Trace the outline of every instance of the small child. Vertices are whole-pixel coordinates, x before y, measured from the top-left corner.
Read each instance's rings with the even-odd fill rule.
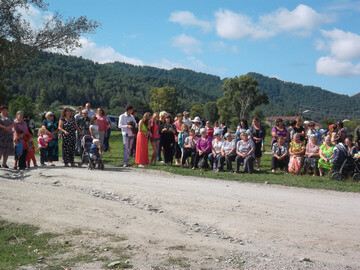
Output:
[[[90,153],[90,158],[95,161],[98,161],[101,157],[100,153],[99,152],[99,147],[100,143],[99,139],[94,139],[92,145],[91,145],[89,153]]]
[[[45,130],[44,128],[40,128],[38,131],[38,147],[40,154],[40,162],[42,167],[46,166],[45,161],[47,161],[46,149],[48,145],[49,138],[47,137],[46,139],[45,134]]]
[[[93,139],[98,139],[100,138],[99,129],[98,125],[97,124],[98,121],[95,115],[91,117],[90,122],[89,130],[91,135]]]
[[[14,146],[15,144],[15,160],[14,169],[17,169],[18,166],[20,170],[24,170],[26,167],[26,162],[28,147],[28,142],[27,138],[22,130],[16,130],[15,133]]]
[[[182,158],[184,154],[184,144],[186,137],[188,137],[189,136],[188,131],[188,125],[185,123],[184,122],[181,126],[181,131],[178,135],[178,143],[181,149],[181,161],[182,159]]]
[[[30,168],[30,163],[32,159],[34,167],[37,167],[37,162],[35,156],[35,146],[31,135],[30,134],[26,134],[31,136],[27,136],[28,140],[28,144],[27,161],[27,167]]]

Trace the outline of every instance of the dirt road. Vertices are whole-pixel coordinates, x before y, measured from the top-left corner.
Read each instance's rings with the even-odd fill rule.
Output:
[[[65,233],[74,229],[126,237],[124,245],[131,247],[131,264],[136,269],[175,269],[180,268],[203,269],[234,269],[238,268],[253,269],[360,269],[360,194],[313,190],[266,185],[233,182],[221,180],[177,176],[158,171],[117,168],[108,168],[104,171],[96,170],[92,171],[82,168],[66,168],[58,166],[53,168],[29,170],[22,174],[4,170],[0,170],[0,217],[12,221],[38,225],[44,231]],[[77,267],[81,269],[98,268],[103,265],[95,261],[89,265]]]

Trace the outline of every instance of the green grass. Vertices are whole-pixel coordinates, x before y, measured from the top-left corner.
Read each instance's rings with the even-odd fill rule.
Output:
[[[121,263],[112,269],[118,269],[131,268],[132,266],[128,261],[131,257],[127,250],[118,244],[127,238],[124,237],[110,235],[100,235],[100,237],[107,237],[107,242],[111,244],[105,249],[94,245],[95,249],[90,249],[77,243],[79,241],[64,241],[64,238],[72,239],[75,237],[82,239],[87,236],[80,230],[76,229],[65,234],[39,233],[39,227],[26,224],[20,224],[8,222],[0,219],[0,269],[17,269],[22,266],[30,266],[37,269],[41,269],[62,270],[66,267],[72,267],[78,264],[91,263],[96,256],[96,261],[103,262],[105,268],[113,261],[120,261]]]
[[[250,175],[248,174],[241,174],[236,175],[225,172],[216,173],[212,171],[196,170],[192,170],[185,168],[181,168],[178,166],[166,166],[159,163],[155,166],[146,166],[147,169],[159,170],[181,175],[211,178],[225,180],[247,182],[276,184],[280,185],[298,187],[316,189],[322,189],[352,192],[360,192],[360,183],[354,182],[350,179],[348,179],[343,182],[334,181],[327,175],[324,177],[316,177],[305,175],[295,176],[278,171],[277,173],[271,173],[271,154],[264,154],[261,163],[261,172]],[[122,150],[123,148],[121,132],[117,131],[112,131],[110,139],[110,143],[111,149],[110,153],[104,153],[103,156],[104,163],[109,165],[120,166],[122,163]],[[265,141],[265,146],[267,151],[270,151],[270,146],[271,138],[267,137]],[[149,143],[149,156],[153,153],[151,145]],[[134,163],[133,158],[130,162]]]
[[[55,254],[58,249],[62,247],[62,244],[50,244],[50,240],[58,236],[56,234],[46,233],[38,234],[38,228],[34,226],[23,224],[10,223],[2,220],[0,220],[0,269],[15,269],[22,265],[36,265],[40,257],[46,258]]]

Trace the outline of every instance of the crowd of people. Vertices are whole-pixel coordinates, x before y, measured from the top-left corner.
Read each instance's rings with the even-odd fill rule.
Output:
[[[135,155],[135,163],[140,167],[154,165],[158,162],[162,162],[169,166],[173,164],[195,170],[199,168],[218,172],[225,171],[233,173],[245,172],[250,174],[261,170],[261,160],[264,149],[264,143],[266,132],[265,128],[256,117],[252,120],[250,127],[246,119],[241,120],[233,135],[224,123],[213,122],[213,124],[198,117],[191,119],[188,112],[174,114],[163,111],[159,113],[145,113],[141,119],[137,118],[137,113],[132,106],[127,106],[124,113],[120,115],[118,125],[121,130],[123,139],[123,150],[122,163],[123,167],[131,166],[130,157]],[[303,173],[323,176],[326,170],[338,169],[347,157],[357,157],[360,138],[360,127],[355,132],[355,145],[351,138],[347,136],[347,131],[342,122],[335,123],[326,130],[318,130],[313,122],[303,121],[299,118],[286,128],[282,119],[277,119],[274,126],[271,130],[271,149],[272,153],[271,166],[272,173],[281,168],[285,173],[299,174]],[[111,131],[111,124],[103,108],[99,107],[95,113],[91,108],[91,104],[87,103],[84,108],[79,105],[77,115],[69,108],[64,108],[58,120],[52,112],[47,112],[37,133],[37,145],[40,155],[40,166],[55,166],[54,161],[59,161],[58,140],[62,137],[62,159],[65,166],[77,166],[74,160],[74,155],[81,155],[81,139],[85,136],[92,137],[91,155],[96,158],[100,158],[103,152],[110,151],[109,138]],[[14,120],[8,113],[7,105],[2,105],[0,117],[0,158],[2,158],[2,167],[8,168],[7,162],[9,156],[15,156],[13,169],[26,169],[32,161],[34,166],[38,166],[35,157],[35,145],[33,141],[32,129],[28,122],[24,120],[24,115],[23,111],[18,111]],[[154,152],[149,157],[149,144]]]

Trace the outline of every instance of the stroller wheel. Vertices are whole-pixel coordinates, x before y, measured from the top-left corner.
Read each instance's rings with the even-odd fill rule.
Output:
[[[344,177],[341,173],[337,172],[334,172],[331,177],[333,180],[339,181],[343,181]]]
[[[104,170],[104,165],[101,160],[100,162],[99,160],[98,167],[100,170]]]
[[[355,182],[359,182],[360,180],[360,173],[355,173],[352,178]]]

